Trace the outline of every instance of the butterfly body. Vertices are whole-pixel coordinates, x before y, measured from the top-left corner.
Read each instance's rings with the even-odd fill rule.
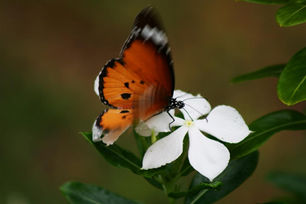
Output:
[[[146,8],[139,13],[135,20],[133,28],[120,53],[119,58],[112,59],[105,64],[95,81],[95,90],[103,104],[107,105],[111,108],[105,110],[102,114],[99,115],[93,126],[93,141],[102,141],[108,145],[113,143],[134,121],[144,121],[157,114],[165,110],[167,111],[174,108],[183,107],[183,103],[172,98],[174,89],[174,76],[173,65],[167,37],[151,8]]]

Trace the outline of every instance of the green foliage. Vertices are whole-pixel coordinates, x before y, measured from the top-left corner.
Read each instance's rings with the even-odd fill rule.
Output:
[[[231,161],[228,166],[215,180],[222,182],[222,186],[218,189],[205,189],[199,192],[198,194],[189,196],[186,199],[185,204],[198,204],[203,203],[207,204],[216,202],[227,195],[242,184],[248,177],[252,175],[252,174],[256,168],[258,161],[258,157],[259,155],[257,151],[239,159]],[[189,189],[191,189],[195,186],[208,181],[208,179],[197,173],[193,179]]]
[[[291,0],[241,0],[243,1],[252,3],[265,4],[285,4],[289,2]]]
[[[244,140],[237,144],[226,144],[231,153],[231,161],[225,170],[212,182],[200,174],[196,174],[187,190],[181,191],[177,182],[180,178],[189,174],[194,170],[189,163],[187,155],[188,141],[184,143],[184,150],[182,155],[175,161],[160,168],[151,170],[142,170],[141,158],[115,144],[107,147],[103,142],[93,142],[91,133],[82,133],[89,143],[110,163],[115,166],[127,168],[134,173],[144,177],[149,183],[158,188],[163,190],[169,198],[174,199],[185,197],[185,204],[206,203],[213,203],[221,199],[241,185],[255,171],[258,161],[258,148],[270,138],[274,134],[282,130],[306,130],[306,116],[299,112],[292,110],[281,110],[279,111],[270,113],[252,122],[249,127],[253,132]],[[293,56],[287,64],[279,64],[265,67],[259,70],[236,77],[231,81],[234,83],[268,77],[275,77],[279,78],[277,90],[279,99],[287,105],[293,105],[299,102],[306,100],[306,47]],[[68,182],[61,187],[61,190],[69,202],[74,204],[87,203],[94,203],[98,204],[103,203],[135,203],[134,201],[130,201],[106,190],[92,185],[75,182]],[[292,26],[306,22],[306,0],[244,0],[242,1],[264,4],[285,4],[277,11],[276,18],[280,26]],[[297,195],[306,201],[306,177],[295,176],[277,172],[269,175],[268,179],[272,182],[280,187]],[[153,142],[148,138],[140,136],[134,131],[135,140],[141,157],[143,156],[148,148]],[[155,138],[161,138],[169,133],[161,134]],[[285,203],[281,200],[269,203]]]
[[[124,167],[130,169],[133,173],[138,173],[141,167],[141,161],[132,153],[128,151],[123,149],[117,145],[116,144],[108,146],[107,146],[102,142],[93,142],[92,139],[92,134],[89,132],[83,132],[81,133],[90,144],[94,146],[99,153],[110,163],[115,166],[120,167]]]
[[[74,204],[136,204],[136,202],[127,199],[106,190],[100,187],[88,184],[84,184],[79,182],[68,182],[63,185],[60,188],[61,191],[69,202],[69,203]]]
[[[286,27],[291,26],[297,25],[306,22],[306,1],[294,1],[287,4],[279,9],[276,14],[276,20],[280,26]]]
[[[83,132],[82,134],[89,143],[94,146],[97,151],[110,163],[115,166],[120,167],[122,167],[130,169],[133,173],[144,176],[149,178],[153,176],[158,173],[161,169],[146,170],[142,170],[141,167],[141,160],[131,152],[128,151],[115,144],[108,146],[107,146],[102,142],[93,142],[92,139],[92,134],[89,132]]]
[[[301,130],[306,129],[306,116],[299,112],[292,110],[281,110],[279,111],[273,112],[261,117],[250,124],[249,127],[254,132],[249,135],[246,139],[239,143],[235,145],[230,146],[231,158],[234,159],[244,156],[256,150],[266,141],[274,134],[282,130]]]
[[[188,195],[189,196],[193,195],[199,192],[200,191],[211,189],[215,189],[219,188],[222,184],[222,182],[218,181],[214,182],[211,182],[213,183],[207,182],[202,182],[195,186],[191,187],[188,191],[184,192],[172,192],[168,194],[169,197],[176,198],[184,197]]]
[[[279,65],[274,65],[268,66],[256,71],[238,76],[232,79],[232,82],[235,83],[241,82],[244,81],[257,79],[267,77],[279,77],[281,73],[285,67],[287,65],[283,64],[277,64]]]
[[[268,181],[272,182],[275,185],[284,190],[292,193],[301,199],[305,202],[306,202],[306,177],[305,175],[301,175],[289,173],[279,172],[271,172],[267,177]]]
[[[299,102],[306,100],[306,48],[303,48],[291,58],[283,71],[280,76],[277,89],[279,98],[282,102],[288,105],[293,105]]]
[[[306,22],[306,0],[241,0],[244,1],[253,3],[266,4],[285,4],[284,6],[279,9],[278,10],[276,14],[276,20],[279,25],[283,27],[285,27],[297,25]]]

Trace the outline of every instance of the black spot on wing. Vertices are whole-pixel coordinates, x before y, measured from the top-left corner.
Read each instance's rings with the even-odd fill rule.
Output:
[[[103,133],[104,135],[109,133],[111,131],[108,129],[103,129]]]
[[[126,115],[122,116],[122,119],[125,119],[126,117]]]
[[[120,113],[129,113],[129,111],[127,110],[124,110],[120,111]]]
[[[121,97],[126,100],[128,100],[131,96],[131,94],[129,93],[125,93],[121,94]]]
[[[132,79],[131,83],[135,83],[134,79],[133,81]]]
[[[144,81],[142,80],[141,79],[140,84],[144,84]]]
[[[124,85],[126,88],[129,88],[129,83],[127,82],[125,82]]]

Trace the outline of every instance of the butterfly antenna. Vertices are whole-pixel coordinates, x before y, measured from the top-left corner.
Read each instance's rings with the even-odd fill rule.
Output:
[[[195,111],[199,113],[201,115],[205,115],[190,105],[185,103],[185,105],[187,105]]]
[[[192,121],[193,119],[186,109],[184,108],[182,108],[188,115],[189,116]]]
[[[190,98],[187,98],[183,100],[183,102],[187,100],[196,99],[201,99],[203,97],[194,97]]]

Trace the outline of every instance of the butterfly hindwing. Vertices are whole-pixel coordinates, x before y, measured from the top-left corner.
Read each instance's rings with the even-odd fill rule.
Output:
[[[133,115],[132,110],[124,109],[107,109],[102,113],[100,114],[94,123],[93,128],[93,141],[98,141],[102,140],[105,144],[109,145],[116,141],[119,136],[132,124],[133,120]],[[104,136],[101,140],[100,136],[103,134]]]

